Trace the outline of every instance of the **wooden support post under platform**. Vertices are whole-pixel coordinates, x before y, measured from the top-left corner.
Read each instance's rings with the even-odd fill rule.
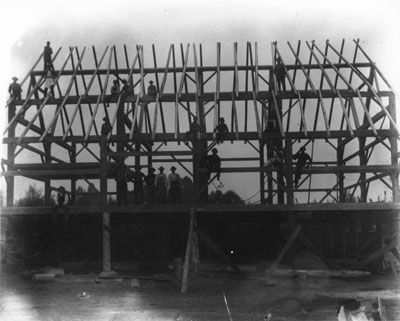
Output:
[[[345,202],[345,195],[346,197],[344,186],[344,178],[345,178],[343,173],[338,173],[337,176],[339,190],[338,193],[339,193],[338,198],[340,202]],[[337,141],[337,165],[340,166],[345,166],[345,162],[343,161],[344,151],[344,145],[342,145],[342,140],[340,137]]]
[[[212,241],[209,236],[204,233],[203,231],[196,227],[195,226],[195,230],[200,238],[202,240],[206,243],[208,247],[216,253],[224,263],[228,265],[232,268],[234,272],[243,277],[243,273],[235,263],[220,249],[217,244]]]
[[[286,138],[285,141],[285,148],[284,155],[285,157],[284,164],[286,171],[286,177],[287,199],[287,204],[294,204],[294,200],[293,179],[293,164],[292,155],[293,153],[292,142],[291,138]]]
[[[270,278],[273,274],[274,271],[277,267],[283,258],[286,254],[292,244],[299,234],[303,226],[299,225],[295,228],[295,229],[290,236],[288,240],[280,252],[278,256],[275,260],[270,267],[270,268],[265,271],[265,277],[266,279]]]
[[[184,265],[183,268],[183,273],[181,286],[180,293],[186,293],[187,291],[187,285],[189,270],[190,262],[190,258],[192,250],[192,245],[194,229],[196,217],[195,211],[191,210],[190,214],[190,218],[189,229],[186,248],[185,255]]]
[[[399,181],[399,173],[397,170],[396,172],[391,174],[392,186],[392,196],[393,202],[400,202]],[[399,163],[397,156],[398,146],[398,144],[397,137],[393,136],[392,135],[389,139],[391,147],[391,164],[394,165],[398,165]],[[396,111],[395,96],[392,94],[389,98],[389,110],[390,114],[393,119],[396,119]],[[393,129],[394,129],[392,122],[390,126],[392,130]]]
[[[265,172],[261,171],[259,175],[260,185],[260,200],[261,204],[264,204],[265,202],[265,185],[264,181],[265,177]],[[259,155],[260,155],[259,161],[260,167],[261,168],[264,166],[265,162],[264,155],[265,151],[265,147],[266,145],[264,141],[260,141]]]
[[[7,186],[7,190],[6,203],[8,207],[13,207],[14,203],[14,186],[15,182],[14,175],[6,179]],[[16,146],[17,145],[9,142],[7,153],[7,170],[11,170],[14,163],[14,157]],[[8,120],[11,124],[11,120],[15,117],[16,111],[16,107],[14,103],[8,104]],[[9,128],[8,133],[8,137],[15,137],[15,132],[16,124],[12,123]]]
[[[110,234],[110,212],[103,212],[102,215],[103,224],[102,225],[102,250],[103,248],[102,263],[103,267],[99,277],[104,278],[111,278],[116,276],[116,273],[111,270],[111,257]],[[107,206],[107,145],[106,140],[102,140],[100,144],[100,183],[100,204],[103,209]]]
[[[398,240],[393,240],[388,244],[371,254],[367,257],[360,261],[351,268],[355,270],[361,269],[365,267],[369,264],[377,259],[382,256],[385,252],[390,251],[394,248],[395,248],[398,243]]]
[[[361,171],[360,176],[360,201],[364,203],[367,201],[367,190],[366,177],[366,173]],[[360,160],[360,166],[366,166],[367,164],[367,157],[365,149],[365,145],[366,139],[365,137],[359,137],[359,146],[360,152],[359,156]]]

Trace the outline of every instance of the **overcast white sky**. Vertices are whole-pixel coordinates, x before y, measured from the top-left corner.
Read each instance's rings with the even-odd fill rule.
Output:
[[[33,0],[21,0],[17,1],[2,1],[0,17],[2,46],[0,64],[0,100],[4,107],[7,96],[7,89],[13,75],[23,78],[41,52],[46,41],[50,40],[53,48],[75,46],[81,47],[95,45],[99,48],[115,44],[119,46],[126,44],[132,48],[137,44],[142,44],[150,50],[151,43],[166,51],[171,43],[202,43],[204,47],[214,50],[216,41],[229,46],[234,42],[244,46],[247,41],[258,42],[259,46],[269,47],[272,40],[280,43],[315,40],[322,45],[326,39],[337,45],[344,38],[349,46],[353,39],[359,38],[363,46],[383,72],[396,91],[400,93],[400,15],[398,1],[393,0],[367,1],[338,0],[334,1],[297,1],[293,0],[273,1],[268,0],[224,1],[197,0],[189,1],[151,1],[101,0],[93,1],[75,0],[61,1]],[[3,116],[0,127],[5,125]]]

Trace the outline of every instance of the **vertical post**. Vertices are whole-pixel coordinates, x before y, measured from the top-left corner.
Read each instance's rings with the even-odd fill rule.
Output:
[[[15,181],[14,176],[9,176],[6,181],[7,185],[6,207],[12,207],[14,204],[14,189]],[[16,146],[13,142],[8,144],[7,158],[8,162],[7,167],[8,170],[12,170],[14,163],[14,155]],[[16,111],[16,107],[13,101],[8,107],[8,120],[11,124],[11,120],[15,117]],[[15,122],[10,125],[8,132],[8,137],[15,137],[15,126],[16,128]]]
[[[366,177],[366,173],[361,171],[360,176],[360,198],[361,202],[366,202],[367,200],[367,190]],[[360,160],[360,166],[363,166],[367,165],[367,157],[365,149],[366,138],[365,137],[361,137],[359,138]]]
[[[76,184],[77,180],[76,178],[72,178],[71,181],[71,204],[75,205],[76,201]],[[71,158],[71,163],[76,163],[76,143],[72,143]]]
[[[265,173],[264,171],[260,171],[259,179],[260,181],[260,198],[261,204],[264,204],[265,202],[265,185],[264,183]],[[260,162],[260,168],[263,168],[265,162],[264,155],[264,149],[265,143],[264,141],[260,141],[260,146],[259,150],[260,158],[259,156]]]
[[[117,197],[118,205],[125,205],[127,201],[127,184],[124,178],[124,175],[118,175],[117,180]],[[118,108],[116,117],[117,125],[117,136],[121,136],[125,134],[125,116],[124,111],[125,103],[125,99],[121,99]],[[124,142],[119,140],[116,145],[117,145],[117,153],[124,153]],[[118,163],[120,163],[118,170],[124,171],[124,160],[123,156],[118,156]],[[131,127],[136,129],[136,120],[135,118],[131,125]],[[134,108],[138,108],[138,105],[135,105]]]
[[[284,164],[286,173],[286,178],[287,198],[287,204],[294,204],[294,200],[293,179],[293,165],[292,156],[293,152],[292,141],[290,137],[286,137],[285,140],[285,150],[284,157],[285,155],[285,160]]]
[[[345,196],[346,194],[344,188],[344,174],[342,173],[338,173],[337,176],[339,193],[338,198],[341,203],[345,202]],[[339,166],[343,166],[345,165],[343,161],[344,150],[344,146],[342,146],[342,138],[338,138],[337,143],[337,165]]]
[[[392,186],[392,196],[393,202],[400,202],[399,181],[399,173],[400,172],[396,171],[391,174]],[[398,152],[398,144],[396,134],[394,134],[394,136],[389,137],[390,142],[391,146],[391,164],[394,165],[398,165],[397,150]],[[389,112],[392,117],[395,122],[396,120],[396,110],[395,97],[393,93],[389,96]],[[392,123],[390,126],[391,130],[395,130],[395,129]]]
[[[205,168],[203,162],[207,148],[207,140],[199,140],[199,137],[194,137],[193,142],[193,166],[194,188],[194,199],[195,203],[206,202],[208,197],[208,174],[205,172],[201,172],[199,168]],[[205,133],[206,131],[204,115],[204,104],[201,99],[197,99],[198,103],[197,116],[200,127],[200,134]],[[203,79],[203,72],[199,70],[198,73],[197,84],[198,92],[200,97],[204,94]],[[199,194],[199,191],[203,191]]]
[[[50,206],[51,192],[51,181],[50,179],[46,179],[44,183],[45,183],[45,187],[44,192],[45,190],[44,196],[44,200],[45,206]],[[44,143],[44,149],[46,153],[46,155],[45,160],[46,164],[51,163],[51,158],[50,160],[51,152],[51,143]]]
[[[190,219],[188,235],[186,248],[185,255],[185,259],[184,263],[182,281],[180,293],[186,293],[187,291],[187,283],[189,271],[189,267],[191,252],[192,246],[193,236],[195,217],[195,213],[194,209],[191,209],[190,215]]]
[[[103,267],[100,276],[105,278],[114,276],[115,272],[111,271],[111,258],[110,235],[110,213],[105,211],[107,204],[107,145],[105,137],[100,143],[100,205],[102,209],[102,246],[103,250],[102,263]]]

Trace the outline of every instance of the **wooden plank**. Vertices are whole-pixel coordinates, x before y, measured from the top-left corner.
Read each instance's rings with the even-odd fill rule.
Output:
[[[42,52],[36,61],[28,72],[24,77],[20,83],[21,88],[25,82],[30,76],[33,71],[36,67],[42,58],[44,53]],[[8,99],[6,104],[5,107],[6,108],[13,102],[15,97],[11,97],[13,98]]]
[[[186,73],[188,62],[188,58],[189,54],[190,44],[187,44],[186,52],[185,56],[183,69],[180,71],[182,72],[181,79],[178,92],[178,93],[179,98],[182,94],[183,87],[185,78],[186,78]]]
[[[138,94],[136,98],[135,108],[132,119],[132,124],[130,130],[129,139],[132,140],[135,133],[136,123],[138,115],[139,107],[140,95]],[[115,119],[117,115],[115,113]],[[111,132],[109,135],[110,138],[111,134]]]
[[[237,139],[239,138],[239,134],[238,121],[237,111],[234,94],[232,94],[232,113],[233,127],[235,135],[236,140]]]
[[[168,74],[169,66],[171,55],[173,49],[173,45],[170,45],[170,47],[167,58],[166,65],[164,71],[163,77],[160,89],[159,92],[161,98],[163,94]]]
[[[273,107],[276,114],[278,125],[280,132],[280,133],[282,137],[285,137],[285,134],[282,123],[281,114],[279,110],[277,101],[275,93],[276,92],[272,92],[273,103]]]
[[[108,46],[107,46],[100,60],[99,64],[96,69],[91,78],[83,95],[80,96],[78,101],[76,105],[70,120],[70,122],[66,129],[63,136],[63,140],[65,140],[68,134],[68,132],[71,128],[74,120],[76,116],[77,112],[80,107],[81,102],[83,98],[87,96],[90,89],[92,85],[103,60],[109,48]]]
[[[348,128],[351,136],[354,136],[354,131],[349,118],[347,114],[347,113],[344,102],[343,101],[343,97],[341,96],[340,91],[337,91],[337,94],[340,102],[340,106],[342,107],[343,116],[345,117],[347,125]]]
[[[351,268],[356,270],[361,269],[365,267],[372,262],[384,255],[387,251],[391,251],[398,244],[398,240],[393,240],[388,244],[376,251],[371,254],[357,263]]]
[[[176,97],[174,113],[174,138],[177,139],[178,139],[179,131],[179,97],[177,93]],[[199,105],[197,104],[196,104],[197,106]]]
[[[397,218],[400,207],[400,203],[385,203],[331,203],[291,204],[281,204],[229,205],[202,205],[195,208],[196,212],[202,212],[214,215],[223,214],[234,216],[239,213],[244,213],[249,214],[249,218],[264,218],[265,215],[273,217],[278,214],[286,215],[295,213],[314,212],[318,213],[318,217],[325,217],[325,215],[335,215],[339,212],[350,216],[353,214],[362,215],[378,214],[388,218],[392,217]],[[105,211],[116,214],[131,213],[139,214],[140,213],[177,213],[189,213],[193,206],[188,204],[186,205],[155,205],[149,206],[145,205],[125,206],[68,206],[68,213],[74,213],[83,215],[101,213]],[[1,207],[2,215],[29,215],[33,214],[37,215],[54,214],[54,207]]]
[[[186,293],[187,291],[187,285],[189,270],[190,259],[192,247],[193,235],[196,217],[194,210],[191,210],[190,215],[190,219],[188,235],[186,249],[185,254],[185,258],[184,262],[182,279],[180,292],[182,293]]]
[[[352,113],[354,121],[356,128],[360,128],[360,123],[355,105],[353,97],[350,97],[349,100],[350,106]]]
[[[368,55],[360,45],[358,41],[353,40],[355,43],[358,49],[360,49],[371,65],[375,69],[382,79],[392,92],[396,92],[395,91],[383,74],[380,70]],[[356,65],[355,67],[357,68]]]
[[[382,110],[385,113],[393,127],[397,129],[397,131],[400,136],[400,132],[395,121],[387,111],[382,101],[378,95],[374,87],[370,84],[368,79],[356,68],[351,64],[339,53],[337,51],[334,47],[330,45],[328,41],[327,40],[327,44],[331,47],[333,51],[340,56],[343,60],[364,82],[373,94],[375,99],[374,99]],[[357,47],[361,49],[361,48],[362,47],[358,46]],[[376,66],[374,65],[374,66],[376,70]]]
[[[288,45],[296,59],[296,60],[298,63],[306,78],[308,83],[311,87],[314,92],[316,92],[317,91],[315,86],[314,85],[312,80],[307,72],[304,67],[304,66],[301,61],[298,55],[294,50],[291,45],[290,42],[287,42]]]
[[[41,84],[45,76],[43,72],[41,72],[39,80],[33,88],[28,94],[22,106],[8,124],[5,129],[3,133],[3,136],[7,133],[8,129],[13,125],[14,125],[17,120],[26,110],[26,108],[29,108],[29,104],[28,106],[29,101],[33,95],[37,93],[37,91]],[[61,50],[61,46],[58,51],[56,53],[52,61],[54,61],[58,55]]]
[[[255,91],[257,96],[258,96],[259,88],[259,78],[258,80],[259,73],[258,75],[259,71],[258,65],[259,67],[258,58],[258,46],[256,41],[255,44]]]
[[[258,110],[256,96],[254,91],[253,94],[253,98],[254,110],[256,122],[256,126],[258,134],[258,136],[261,140],[262,135],[262,131],[261,127],[260,118]]]
[[[291,277],[300,276],[323,277],[329,277],[350,278],[356,278],[370,276],[371,273],[367,271],[345,270],[314,270],[292,269],[275,269],[272,276],[280,276]]]
[[[355,90],[351,84],[349,82],[339,70],[339,69],[335,67],[333,63],[328,59],[327,55],[324,54],[314,42],[314,46],[317,50],[324,58],[324,60],[328,62],[336,73],[345,83],[354,93],[355,91]],[[334,51],[337,52],[335,48],[334,47],[330,45],[329,41],[327,40],[326,42],[329,47],[333,48]],[[341,57],[343,56],[341,55],[340,55]]]
[[[302,121],[303,132],[306,137],[308,134],[306,123],[306,118],[305,116],[303,107],[301,103],[301,96],[299,91],[297,91],[299,107],[300,109],[300,113]]]
[[[364,111],[365,115],[372,130],[377,137],[378,135],[376,129],[374,125],[374,123],[365,104],[360,94],[360,92],[361,91],[357,90],[357,94]]]
[[[216,79],[216,92],[217,100],[219,100],[220,90],[220,83],[221,75],[220,77],[221,65],[220,67],[221,61],[221,44],[219,41],[217,44],[217,56]]]
[[[31,127],[39,115],[41,115],[42,111],[46,105],[46,104],[50,97],[51,93],[51,91],[49,90],[43,102],[38,109],[28,124],[20,135],[20,141],[21,141],[23,137],[24,137]],[[72,55],[73,51],[71,47],[69,54],[63,64],[55,80],[55,83],[57,83],[61,76],[68,62]]]
[[[197,227],[195,227],[195,230],[200,238],[206,243],[208,247],[216,253],[224,263],[230,266],[233,270],[235,272],[240,275],[244,274],[243,273],[235,263],[221,250],[217,244],[212,241],[210,237]]]
[[[293,92],[296,93],[297,91],[296,87],[295,86],[294,82],[289,72],[288,73],[288,69],[285,64],[283,58],[279,51],[277,47],[277,43],[275,41],[274,45],[275,47],[275,51],[280,59],[283,66],[289,82]]]
[[[332,83],[330,79],[325,70],[325,63],[323,66],[320,62],[318,58],[314,52],[313,48],[315,45],[313,42],[313,47],[310,46],[307,40],[306,43],[306,44],[309,49],[311,54],[315,60],[323,75],[327,81],[329,85],[329,86],[334,93],[336,93],[337,90],[336,89]]]
[[[238,65],[238,60],[237,51],[238,47],[237,46],[237,42],[234,42],[233,46],[234,52],[234,90],[235,96],[238,96],[239,92],[239,82]]]
[[[281,261],[288,251],[290,247],[296,238],[299,234],[302,228],[302,226],[301,225],[297,225],[295,229],[292,233],[284,246],[281,250],[277,257],[272,264],[265,272],[265,276],[266,278],[270,278],[274,273],[277,267]]]
[[[330,137],[330,130],[328,116],[326,108],[323,102],[323,99],[321,94],[321,90],[318,90],[319,99],[321,104],[321,107],[323,115],[325,127],[326,129],[327,137]]]
[[[161,94],[162,93],[157,93],[156,97],[155,106],[154,114],[153,125],[152,131],[151,136],[152,134],[152,140],[155,140],[157,127],[158,114],[159,104],[159,98]]]
[[[69,83],[61,103],[57,108],[55,113],[52,119],[40,138],[41,143],[47,135],[51,130],[53,127],[54,129],[59,116],[63,109],[69,97],[70,92],[75,81],[78,70],[78,68],[81,64],[84,57],[84,55],[86,51],[86,47],[84,47],[82,53],[80,57],[77,65],[74,69],[74,72]]]
[[[85,141],[87,141],[91,131],[100,103],[100,101],[104,101],[104,97],[107,91],[108,84],[109,80],[110,71],[114,50],[110,50],[109,58],[107,68],[107,72],[103,90],[102,89],[101,93],[98,97],[93,114],[89,122],[88,128],[87,128],[85,137]],[[114,48],[115,50],[115,45]]]

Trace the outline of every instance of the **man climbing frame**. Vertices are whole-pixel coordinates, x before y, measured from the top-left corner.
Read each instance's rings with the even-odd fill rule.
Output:
[[[295,187],[298,187],[299,181],[301,177],[301,172],[300,172],[304,167],[308,167],[312,163],[312,159],[310,155],[305,152],[306,149],[303,145],[300,149],[293,157],[294,160],[297,160],[296,167],[295,179],[294,181]]]

